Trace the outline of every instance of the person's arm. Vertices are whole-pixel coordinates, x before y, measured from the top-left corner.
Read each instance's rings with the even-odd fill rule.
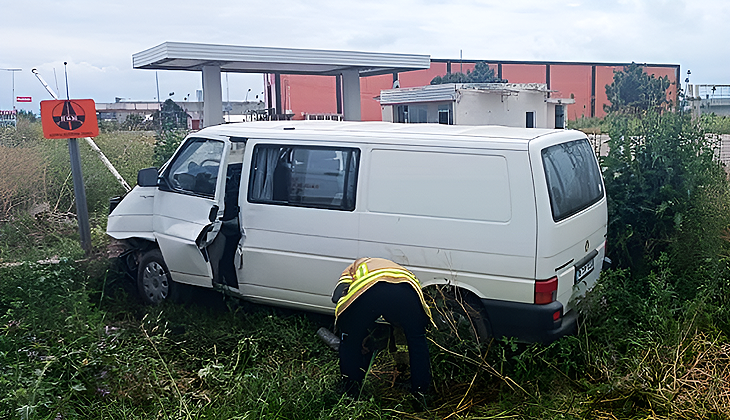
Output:
[[[349,287],[353,280],[351,272],[353,268],[353,264],[352,264],[346,268],[341,275],[336,287],[333,293],[332,298],[332,302],[336,304],[339,300],[341,298],[347,294]]]
[[[349,282],[340,282],[335,289],[332,296],[332,302],[336,304],[339,300],[340,299],[347,294],[351,281]]]

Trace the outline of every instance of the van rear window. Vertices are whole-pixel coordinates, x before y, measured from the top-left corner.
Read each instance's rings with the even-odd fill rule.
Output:
[[[602,181],[596,158],[590,145],[586,139],[573,141],[554,145],[542,150],[542,158],[552,210],[553,221],[560,221],[589,207],[603,198],[604,194]]]

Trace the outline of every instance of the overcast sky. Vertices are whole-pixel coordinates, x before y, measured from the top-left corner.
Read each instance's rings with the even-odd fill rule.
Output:
[[[132,55],[167,41],[255,46],[423,54],[436,58],[458,59],[461,50],[465,59],[618,62],[681,64],[682,83],[689,68],[693,84],[730,84],[730,2],[726,0],[489,0],[474,1],[424,0],[310,0],[304,1],[282,0],[197,0],[35,0],[31,2],[0,0],[0,69],[21,68],[18,72],[0,70],[0,109],[12,109],[12,85],[16,96],[32,96],[33,104],[18,103],[17,108],[39,112],[39,101],[51,98],[30,70],[36,67],[44,79],[65,96],[64,61],[68,75],[69,94],[73,98],[90,98],[98,102],[113,102],[116,97],[137,100],[152,100],[157,97],[155,71],[132,69]],[[192,99],[202,84],[199,72],[158,71],[160,97],[181,100],[189,93]],[[253,98],[263,90],[262,75],[230,74],[227,85],[223,77],[223,99],[240,100]]]

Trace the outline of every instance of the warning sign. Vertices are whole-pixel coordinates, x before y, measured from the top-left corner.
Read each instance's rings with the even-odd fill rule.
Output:
[[[41,101],[41,115],[44,137],[51,139],[75,138],[84,137],[93,137],[97,136],[99,132],[94,101],[90,99],[75,99],[73,100],[53,100]]]

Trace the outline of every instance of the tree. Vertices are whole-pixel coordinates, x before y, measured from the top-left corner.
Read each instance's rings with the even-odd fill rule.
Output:
[[[604,111],[611,113],[637,114],[646,112],[650,110],[661,110],[671,103],[667,98],[666,92],[670,85],[668,77],[657,78],[644,72],[643,68],[634,62],[624,67],[624,71],[614,71],[613,83],[606,85],[606,94],[611,105],[604,105]]]
[[[36,122],[37,118],[35,114],[31,111],[27,111],[22,109],[17,111],[17,118],[20,119],[24,119],[31,123]]]
[[[153,113],[153,120],[159,132],[155,135],[155,140],[153,160],[155,165],[159,167],[169,159],[188,133],[187,128],[187,123],[189,116],[184,109],[168,98],[162,105],[161,110]]]
[[[132,131],[147,130],[151,129],[152,121],[147,120],[143,115],[137,114],[130,114],[126,116],[125,120],[121,125],[124,130]]]
[[[153,115],[153,120],[160,131],[165,131],[177,129],[187,129],[187,123],[189,116],[182,107],[178,105],[171,99],[167,99],[162,105],[160,111],[155,112]]]
[[[448,73],[443,76],[435,76],[430,83],[432,85],[452,83],[506,83],[508,80],[501,79],[496,76],[494,70],[488,66],[488,64],[482,61],[478,61],[475,65],[474,71],[467,70],[466,74],[460,72],[452,73]]]

